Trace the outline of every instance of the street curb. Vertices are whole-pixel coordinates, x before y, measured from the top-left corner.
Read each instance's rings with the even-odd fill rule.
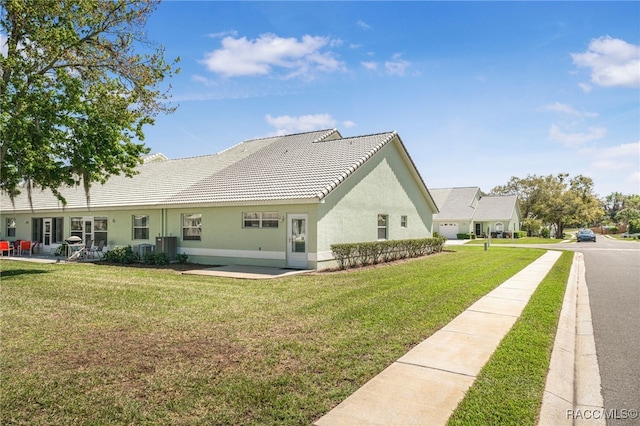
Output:
[[[563,302],[549,368],[538,424],[539,426],[556,425],[606,425],[603,418],[604,406],[601,389],[601,383],[595,348],[588,293],[585,277],[584,255],[575,252]]]

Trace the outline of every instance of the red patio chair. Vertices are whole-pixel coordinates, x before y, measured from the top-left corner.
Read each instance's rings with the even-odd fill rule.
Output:
[[[4,256],[4,253],[7,252],[7,255],[11,255],[13,253],[13,249],[14,249],[12,245],[9,241],[0,241],[0,255]]]
[[[31,257],[32,251],[31,253],[32,243],[31,241],[22,241],[20,242],[19,255],[21,255],[25,252],[27,252]]]

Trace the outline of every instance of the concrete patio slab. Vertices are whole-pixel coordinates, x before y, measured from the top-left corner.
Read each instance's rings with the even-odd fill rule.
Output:
[[[306,273],[312,271],[308,270],[254,266],[242,265],[224,265],[209,268],[189,270],[181,273],[188,275],[199,275],[244,279],[270,279]]]

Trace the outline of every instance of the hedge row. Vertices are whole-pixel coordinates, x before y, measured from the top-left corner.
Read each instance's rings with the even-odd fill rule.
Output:
[[[331,249],[340,269],[344,269],[354,267],[387,262],[399,259],[416,257],[442,251],[446,238],[442,237],[436,237],[432,238],[399,240],[353,243],[348,243],[334,244],[330,246]]]

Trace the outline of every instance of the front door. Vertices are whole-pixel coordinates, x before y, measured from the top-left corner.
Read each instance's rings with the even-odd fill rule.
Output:
[[[52,234],[52,218],[43,218],[43,234],[41,240],[43,244],[43,252],[48,254],[51,250]]]
[[[294,268],[307,268],[308,266],[307,262],[308,244],[307,232],[308,224],[308,214],[289,214],[288,217],[287,244],[287,266]]]

